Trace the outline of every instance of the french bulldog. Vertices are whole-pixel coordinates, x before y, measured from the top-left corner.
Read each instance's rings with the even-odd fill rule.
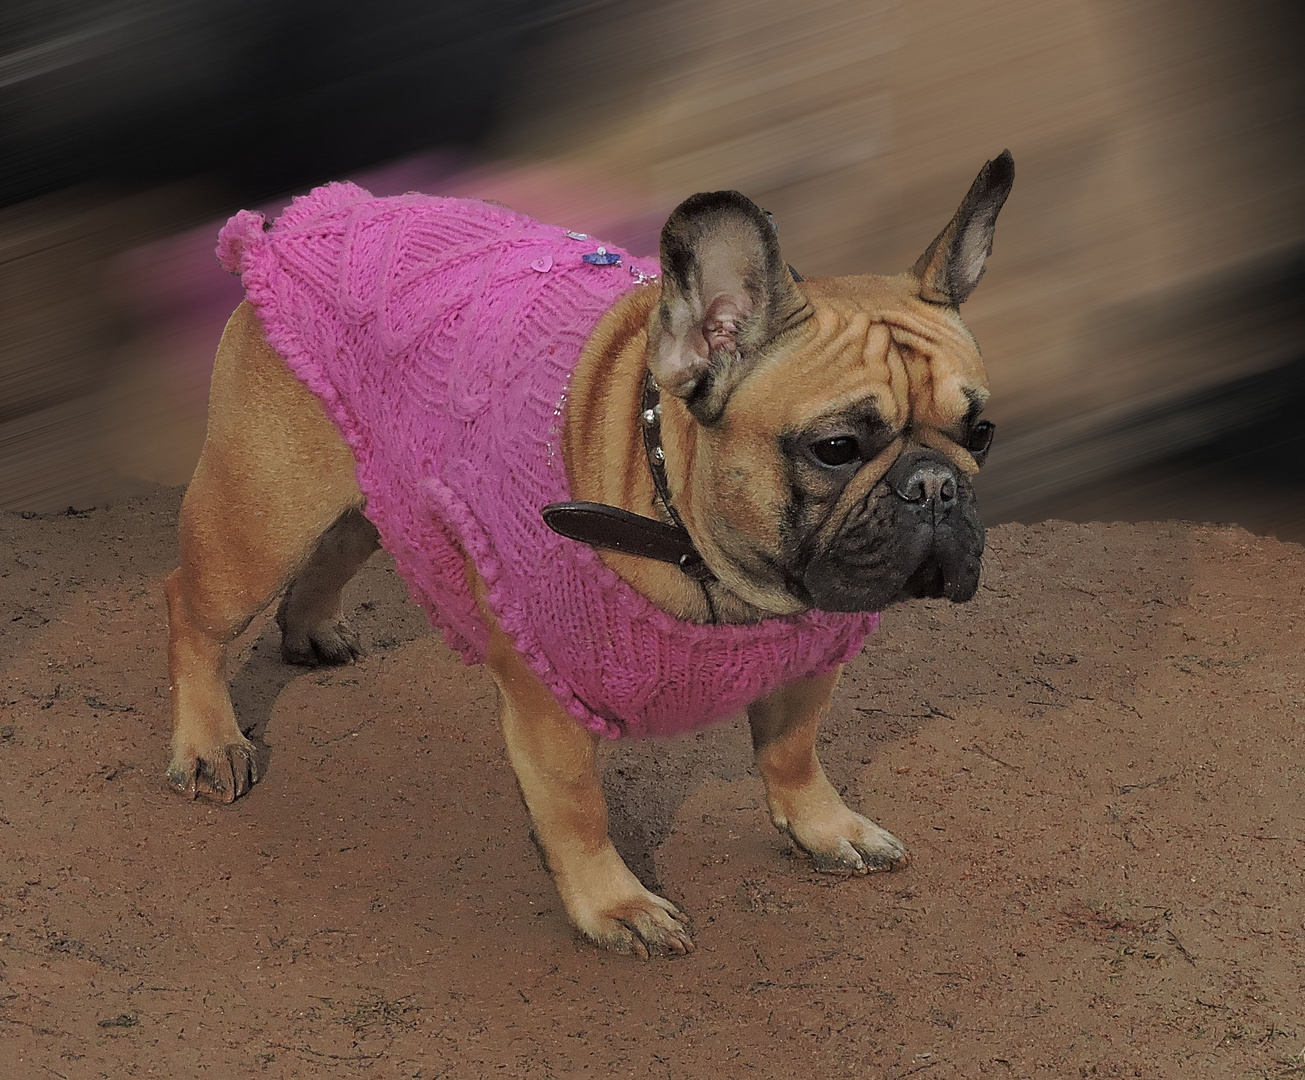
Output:
[[[270,225],[242,211],[224,231],[219,256],[243,276],[247,297],[228,322],[214,363],[206,444],[180,510],[180,565],[166,580],[174,732],[168,778],[180,792],[231,802],[261,780],[266,762],[236,721],[223,672],[227,645],[278,596],[283,658],[299,664],[345,664],[360,653],[341,611],[341,589],[380,544],[466,659],[486,662],[499,688],[504,739],[541,849],[572,923],[589,941],[641,956],[694,950],[685,914],[641,884],[613,847],[595,762],[601,736],[659,734],[745,710],[772,820],[823,871],[857,874],[899,866],[906,852],[897,838],[846,806],[817,761],[816,734],[841,670],[884,607],[917,597],[968,601],[978,589],[984,535],[971,482],[992,441],[985,367],[958,310],[982,278],[998,214],[1014,182],[1009,151],[985,165],[952,219],[906,273],[803,279],[785,263],[769,216],[736,191],[692,195],[669,216],[656,265],[489,204],[411,196],[379,201],[346,184],[318,190]]]

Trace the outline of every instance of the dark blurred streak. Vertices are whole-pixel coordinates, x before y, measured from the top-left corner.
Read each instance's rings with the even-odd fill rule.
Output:
[[[1274,482],[1305,485],[1305,402],[1300,398],[1305,360],[1305,246],[1301,246],[1228,269],[1175,291],[1135,299],[1095,314],[1092,328],[1081,336],[1090,353],[1077,365],[1085,374],[1069,400],[1075,408],[1042,424],[1026,423],[1022,432],[1000,446],[1000,469],[985,471],[975,483],[990,521],[1034,520],[1073,509],[1076,489],[1091,489],[1096,514],[1106,513],[1102,478],[1115,477],[1112,517],[1146,519],[1164,515],[1152,497],[1129,498],[1130,473],[1168,460],[1190,462],[1193,448],[1274,445],[1297,466]],[[1291,514],[1279,515],[1291,536],[1305,540],[1305,512],[1288,525]],[[1191,517],[1204,500],[1198,493],[1186,503]],[[1265,443],[1262,428],[1277,431],[1271,443]],[[1165,505],[1174,513],[1179,504],[1171,498]],[[1247,477],[1253,485],[1264,471]]]
[[[616,6],[619,0],[592,0],[587,3],[579,3],[533,18],[527,22],[525,29],[532,33],[554,27],[584,17],[610,10]]]
[[[1129,468],[1101,475],[1089,469],[1080,474],[1080,483],[1044,488],[1036,498],[1023,501],[1024,510],[1007,516],[1014,520],[1034,521],[1047,519],[1144,521],[1169,519],[1237,523],[1253,532],[1305,544],[1305,359],[1300,359],[1134,418],[1131,430],[1122,433],[1132,447]]]
[[[373,0],[365,5],[345,0],[280,0],[128,0],[63,2],[20,0],[6,4],[0,17],[0,157],[7,163],[0,181],[0,205],[90,180],[136,185],[165,183],[202,173],[219,179],[238,199],[257,199],[422,147],[472,144],[483,135],[501,91],[503,70],[510,65],[537,6],[525,0]]]

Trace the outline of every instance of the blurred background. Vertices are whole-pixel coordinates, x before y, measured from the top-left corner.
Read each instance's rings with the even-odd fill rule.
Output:
[[[1305,98],[1305,4],[1286,0],[403,0],[9,0],[0,10],[0,508],[51,512],[83,508],[189,478],[202,443],[208,373],[222,325],[242,293],[212,256],[219,223],[242,206],[272,213],[317,182],[348,177],[383,195],[411,190],[485,196],[649,254],[668,209],[693,191],[737,187],[776,215],[787,259],[807,276],[905,269],[947,221],[982,162],[1009,146],[1018,169],[984,282],[964,311],[988,361],[999,440],[979,482],[985,520],[1180,518],[1238,522],[1253,530],[1305,542],[1305,168],[1300,125]]]

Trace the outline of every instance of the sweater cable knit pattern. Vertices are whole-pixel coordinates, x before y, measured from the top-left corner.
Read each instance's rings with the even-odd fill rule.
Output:
[[[411,593],[467,664],[484,662],[489,635],[464,578],[468,555],[488,588],[487,604],[520,653],[571,716],[605,737],[670,735],[724,718],[790,681],[822,673],[856,655],[879,617],[811,612],[745,626],[710,626],[676,619],[647,600],[606,567],[590,547],[551,533],[540,516],[542,506],[571,498],[560,446],[559,408],[581,349],[600,316],[635,283],[627,267],[654,275],[660,267],[622,252],[621,266],[592,266],[580,257],[596,246],[495,204],[414,194],[379,200],[352,184],[330,184],[296,200],[270,228],[260,215],[242,210],[221,231],[217,252],[224,268],[241,274],[247,296],[258,312],[270,343],[321,402],[355,456],[367,512]]]

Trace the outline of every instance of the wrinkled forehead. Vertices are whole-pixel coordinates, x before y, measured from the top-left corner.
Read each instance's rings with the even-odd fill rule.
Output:
[[[883,419],[898,428],[909,422],[948,429],[988,398],[987,378],[976,343],[954,308],[930,304],[917,297],[918,282],[908,274],[893,278],[867,275],[854,278],[818,279],[804,283],[815,316],[811,319],[813,360],[824,367],[825,408],[845,398],[849,406],[870,400]]]

